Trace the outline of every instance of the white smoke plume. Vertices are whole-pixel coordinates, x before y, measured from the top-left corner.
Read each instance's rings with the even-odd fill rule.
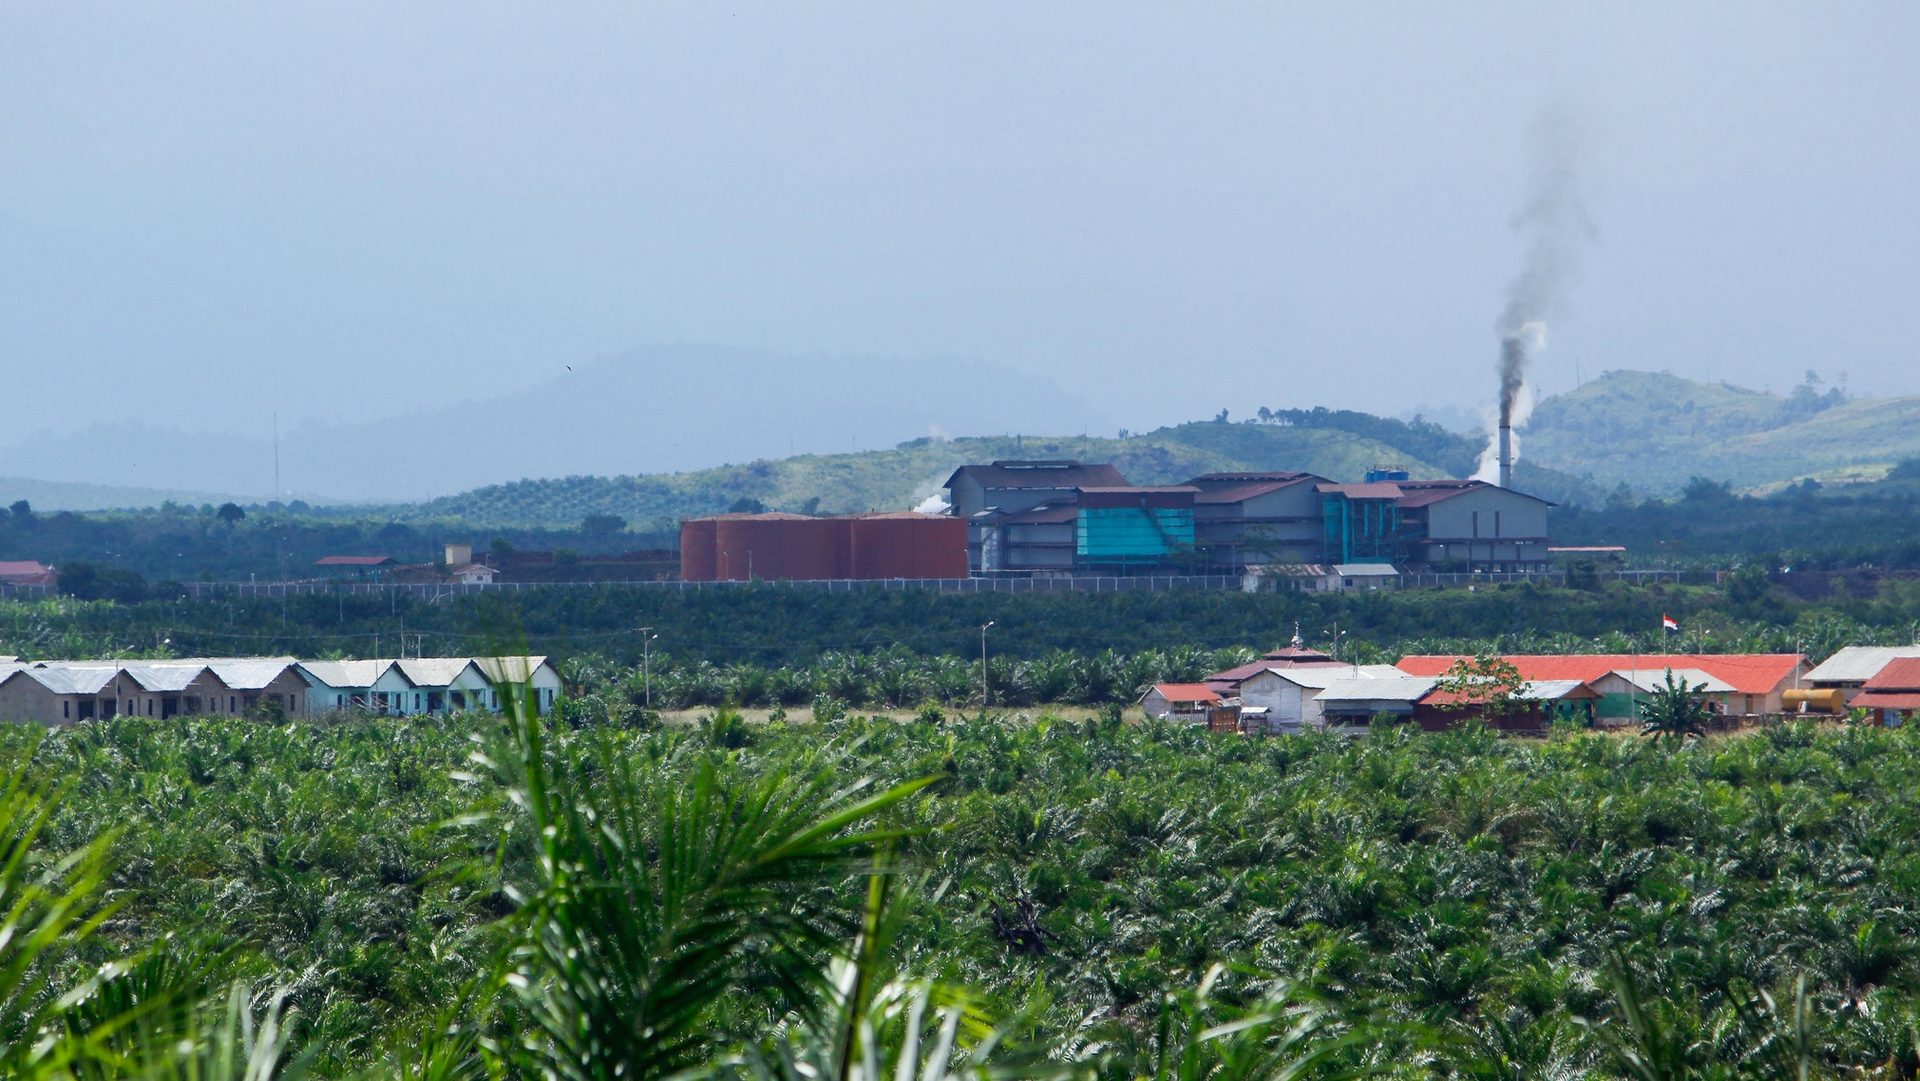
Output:
[[[1533,397],[1528,379],[1529,362],[1547,345],[1547,320],[1561,309],[1565,289],[1578,274],[1581,248],[1594,232],[1579,195],[1577,168],[1579,132],[1571,117],[1559,110],[1550,110],[1537,119],[1528,133],[1532,163],[1527,199],[1512,225],[1526,236],[1525,264],[1508,287],[1506,302],[1495,327],[1500,342],[1498,407],[1488,420],[1489,442],[1475,473],[1475,479],[1498,479],[1498,429],[1503,424],[1519,430],[1531,413]],[[1512,439],[1512,456],[1518,460],[1518,434]]]

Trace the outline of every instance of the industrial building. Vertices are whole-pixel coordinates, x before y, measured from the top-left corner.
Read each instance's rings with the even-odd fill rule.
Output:
[[[1387,562],[1494,571],[1524,571],[1544,569],[1550,565],[1547,514],[1552,502],[1477,480],[1409,481],[1404,473],[1383,470],[1371,472],[1361,484],[1318,484],[1315,489],[1322,499],[1321,519],[1324,560],[1331,563]]]
[[[827,517],[771,512],[751,514],[729,514],[682,521],[680,542],[681,578],[687,581],[775,581],[967,578],[968,574],[967,523],[953,516],[907,512]]]
[[[966,522],[969,567],[984,574],[1243,573],[1248,567],[1278,565],[1416,565],[1490,571],[1530,571],[1549,567],[1547,515],[1551,502],[1477,480],[1411,480],[1403,470],[1375,469],[1360,484],[1342,484],[1305,472],[1208,473],[1177,486],[1129,486],[1114,467],[1063,461],[1002,461],[959,469],[947,481],[952,515]]]

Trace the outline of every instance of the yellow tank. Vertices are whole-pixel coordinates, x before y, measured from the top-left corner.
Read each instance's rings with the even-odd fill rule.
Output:
[[[1821,689],[1791,689],[1783,692],[1783,705],[1788,712],[1822,713],[1836,715],[1845,713],[1846,709],[1843,692],[1839,689],[1825,688]]]

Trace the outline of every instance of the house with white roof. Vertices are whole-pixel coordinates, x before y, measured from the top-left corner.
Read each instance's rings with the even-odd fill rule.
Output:
[[[1893,660],[1920,657],[1920,645],[1901,646],[1846,646],[1806,673],[1802,682],[1807,688],[1840,690],[1849,706],[1866,683],[1881,673]]]
[[[36,723],[51,727],[83,720],[113,716],[117,712],[119,667],[109,664],[83,666],[30,664],[15,666],[0,680],[0,721],[19,723]]]
[[[1263,716],[1269,733],[1295,732],[1304,726],[1319,727],[1323,725],[1323,711],[1317,695],[1337,682],[1345,680],[1404,677],[1405,673],[1391,665],[1335,665],[1331,666],[1289,666],[1265,668],[1241,680],[1237,685],[1244,715]]]
[[[1438,679],[1400,675],[1390,677],[1351,677],[1335,680],[1315,696],[1320,711],[1322,727],[1351,734],[1364,732],[1374,718],[1383,715],[1406,721],[1412,720],[1417,705],[1437,686]]]

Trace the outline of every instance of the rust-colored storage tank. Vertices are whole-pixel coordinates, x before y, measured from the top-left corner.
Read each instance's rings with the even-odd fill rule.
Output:
[[[906,512],[847,517],[822,518],[786,513],[732,514],[683,521],[681,531],[681,576],[687,581],[710,581],[929,578],[967,578],[967,524],[951,516]]]
[[[712,517],[682,521],[680,533],[680,555],[681,579],[687,581],[714,581],[717,573],[715,536],[717,523]]]
[[[722,580],[807,580],[843,577],[841,526],[837,520],[782,513],[726,515],[717,519],[714,539],[716,579]]]
[[[849,577],[864,579],[892,579],[964,578],[968,576],[967,522],[951,516],[903,512],[860,516],[849,521],[850,546]]]

